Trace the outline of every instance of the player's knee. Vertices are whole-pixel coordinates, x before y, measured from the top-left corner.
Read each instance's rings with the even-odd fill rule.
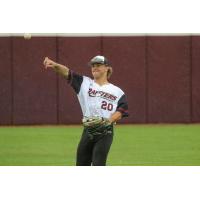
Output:
[[[95,166],[105,166],[106,164],[107,157],[107,153],[103,152],[96,152],[93,157],[92,161],[92,165]]]
[[[87,158],[80,158],[82,159],[78,158],[76,162],[76,166],[91,166],[91,159]]]
[[[99,160],[97,159],[93,161],[92,164],[94,166],[105,166],[106,164],[106,159],[104,160]]]

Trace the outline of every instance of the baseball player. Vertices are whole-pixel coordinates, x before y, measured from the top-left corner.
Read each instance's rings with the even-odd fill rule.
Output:
[[[118,87],[112,84],[108,81],[112,73],[112,68],[109,63],[107,58],[103,56],[98,55],[90,60],[89,65],[91,68],[93,79],[78,74],[73,71],[66,66],[60,64],[55,62],[47,57],[44,60],[44,65],[46,69],[51,68],[64,77],[72,87],[76,93],[82,110],[83,116],[82,122],[84,127],[81,139],[78,146],[77,152],[76,165],[79,166],[102,166],[106,165],[107,156],[113,139],[113,125],[119,120],[123,117],[128,116],[128,106],[124,92]]]

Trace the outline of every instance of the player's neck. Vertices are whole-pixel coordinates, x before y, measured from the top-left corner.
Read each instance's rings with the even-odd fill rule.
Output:
[[[109,83],[107,79],[108,78],[101,77],[103,78],[95,79],[94,78],[95,83],[96,83],[102,86],[103,85],[108,84]]]

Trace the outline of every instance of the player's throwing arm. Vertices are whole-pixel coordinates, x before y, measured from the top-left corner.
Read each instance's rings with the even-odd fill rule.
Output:
[[[67,77],[69,73],[69,68],[65,66],[55,62],[47,57],[46,56],[43,63],[45,67],[45,69],[50,68],[52,68],[54,70],[58,73],[65,77]]]

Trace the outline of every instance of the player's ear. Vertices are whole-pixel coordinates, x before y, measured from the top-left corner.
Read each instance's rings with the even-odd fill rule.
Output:
[[[111,76],[113,72],[113,70],[111,66],[108,66],[107,73],[107,78],[109,79]]]

